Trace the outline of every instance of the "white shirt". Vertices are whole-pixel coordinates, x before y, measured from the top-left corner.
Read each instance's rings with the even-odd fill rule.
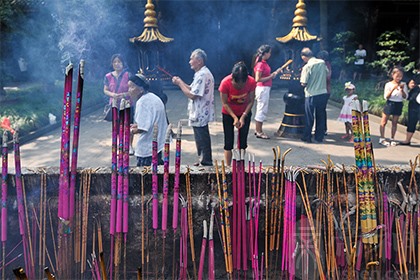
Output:
[[[365,58],[367,54],[365,49],[357,49],[355,52],[356,59],[354,63],[356,65],[364,65],[364,58]]]
[[[195,99],[189,99],[188,107],[189,117],[189,126],[202,127],[208,125],[209,122],[214,121],[215,112],[214,105],[214,78],[212,74],[209,69],[205,66],[204,66],[194,74],[193,82],[190,86],[192,94],[196,96]]]
[[[388,100],[390,101],[397,102],[402,102],[405,98],[402,97],[402,91],[400,87],[398,87],[398,88],[392,91],[391,95]],[[384,92],[384,97],[386,100],[386,96],[395,86],[395,85],[392,81],[385,83]],[[406,95],[407,97],[408,89],[407,84],[403,83],[403,88]]]
[[[162,151],[164,147],[167,127],[168,126],[166,116],[164,105],[160,98],[154,94],[149,92],[141,96],[139,100],[136,102],[136,106],[134,118],[134,122],[139,126],[137,128],[145,132],[140,133],[138,141],[135,147],[135,156],[142,157],[147,157],[152,156],[152,151],[153,131],[155,122],[158,126],[158,152]]]

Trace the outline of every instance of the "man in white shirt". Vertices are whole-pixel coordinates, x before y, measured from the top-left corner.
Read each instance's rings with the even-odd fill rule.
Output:
[[[356,78],[358,78],[358,80],[361,80],[362,74],[364,70],[365,60],[365,58],[367,54],[365,49],[364,49],[362,44],[359,44],[358,48],[355,52],[355,55],[356,59],[354,63],[354,66],[353,81],[356,81]]]
[[[166,131],[168,126],[166,116],[164,104],[158,96],[148,91],[150,85],[146,78],[142,74],[137,74],[130,77],[128,84],[130,94],[138,98],[136,105],[134,117],[134,123],[131,127],[132,134],[139,134],[139,138],[135,147],[135,155],[137,158],[137,166],[150,166],[152,159],[152,146],[154,125],[156,124],[158,128],[158,163],[159,165],[163,164],[162,155],[162,151],[164,147]]]
[[[188,85],[178,76],[173,77],[172,81],[175,85],[179,86],[185,96],[189,98],[188,108],[189,114],[189,125],[193,128],[198,157],[200,157],[200,161],[194,164],[196,166],[200,165],[205,166],[213,166],[212,158],[211,139],[209,131],[208,123],[214,120],[214,78],[212,74],[205,64],[207,57],[206,53],[201,49],[196,49],[191,54],[189,63],[191,67],[195,72],[192,84]]]

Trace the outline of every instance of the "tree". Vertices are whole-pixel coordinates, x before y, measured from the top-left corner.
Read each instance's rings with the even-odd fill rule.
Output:
[[[399,31],[387,31],[378,36],[377,43],[378,49],[376,52],[378,59],[369,64],[371,67],[380,73],[384,73],[388,74],[391,69],[396,66],[403,67],[405,71],[414,70],[415,62],[411,60],[411,55],[415,48],[411,46],[407,37]]]
[[[346,71],[349,65],[353,63],[355,58],[354,55],[353,50],[355,47],[355,38],[356,36],[354,32],[350,31],[343,31],[345,32],[340,32],[336,34],[332,40],[335,46],[331,53],[331,63],[333,69],[340,69],[339,74],[340,72],[339,79],[342,83],[346,78],[347,74]]]

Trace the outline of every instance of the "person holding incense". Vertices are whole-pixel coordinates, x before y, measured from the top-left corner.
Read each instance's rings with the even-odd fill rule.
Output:
[[[269,101],[271,88],[273,79],[277,76],[280,71],[280,68],[273,72],[271,72],[271,69],[267,62],[267,61],[271,56],[271,51],[272,49],[270,45],[261,45],[258,49],[254,59],[255,64],[253,68],[254,72],[254,77],[257,84],[255,92],[256,100],[256,110],[254,119],[255,121],[255,134],[257,138],[266,139],[271,138],[263,132],[263,123],[266,119],[268,110]]]
[[[109,97],[109,104],[112,104],[112,99],[115,98],[118,100],[117,104],[117,108],[119,108],[119,105],[122,98],[132,101],[132,107],[136,100],[130,100],[131,96],[128,92],[128,83],[130,76],[131,78],[131,73],[127,70],[125,66],[125,62],[121,54],[114,54],[111,59],[111,65],[113,70],[105,75],[104,80],[104,89],[103,91],[105,95]]]
[[[130,124],[133,123],[134,113],[134,107],[136,100],[129,94],[128,89],[128,83],[129,79],[132,75],[127,69],[125,65],[125,60],[121,54],[114,54],[111,58],[111,65],[113,70],[105,75],[104,80],[104,87],[103,91],[105,95],[109,97],[109,105],[111,105],[114,98],[117,102],[115,103],[118,109],[120,109],[120,103],[123,98],[129,101],[132,109],[130,115]],[[131,134],[130,141],[130,148],[129,152],[131,156],[135,153],[132,145],[133,138]]]
[[[233,67],[231,74],[225,77],[221,82],[219,88],[222,106],[222,117],[224,136],[224,156],[226,165],[230,167],[232,159],[232,151],[234,143],[234,128],[237,128],[239,133],[238,142],[239,149],[247,149],[247,140],[252,113],[251,111],[254,103],[256,83],[254,78],[248,74],[248,70],[244,62],[238,62]]]
[[[158,134],[157,141],[158,145],[157,149],[158,153],[158,164],[163,165],[162,152],[165,142],[165,136],[168,124],[167,123],[165,109],[163,102],[159,97],[149,91],[149,82],[146,77],[140,74],[131,76],[128,82],[129,92],[133,97],[138,98],[135,109],[134,122],[130,127],[133,134],[139,134],[138,140],[135,146],[135,155],[137,158],[137,166],[150,166],[152,162],[152,146],[154,125],[156,124],[158,128]]]
[[[214,120],[215,111],[214,106],[214,78],[212,74],[205,64],[207,59],[206,53],[201,49],[196,49],[191,54],[189,63],[193,71],[195,71],[194,77],[191,85],[186,84],[180,77],[176,76],[172,77],[172,82],[180,88],[184,94],[189,100],[188,106],[189,118],[189,124],[193,129],[197,152],[200,160],[193,165],[196,166],[213,166],[212,156],[211,141],[208,123]]]

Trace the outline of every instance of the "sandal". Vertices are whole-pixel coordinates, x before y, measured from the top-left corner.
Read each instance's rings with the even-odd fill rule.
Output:
[[[342,139],[346,139],[350,137],[350,135],[348,134],[344,135],[340,138]]]
[[[266,139],[270,139],[270,137],[263,132],[259,133],[260,132],[255,132],[255,134],[257,138]]]
[[[385,138],[380,138],[379,143],[380,144],[387,147],[391,145],[390,144],[388,141],[387,142]]]
[[[393,146],[397,146],[399,143],[396,141],[392,139],[391,138],[390,145]]]

